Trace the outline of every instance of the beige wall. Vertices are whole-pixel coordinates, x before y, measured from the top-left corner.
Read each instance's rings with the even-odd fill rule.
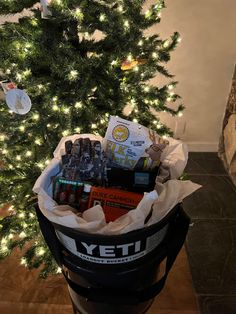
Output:
[[[186,141],[189,145],[189,150],[204,151],[217,151],[222,120],[230,87],[234,65],[236,62],[236,0],[166,0],[167,9],[163,10],[161,23],[154,27],[154,31],[160,33],[162,37],[167,37],[175,31],[179,31],[183,40],[177,49],[172,54],[172,59],[167,66],[171,73],[175,74],[176,78],[179,82],[177,92],[182,96],[186,109],[182,118],[171,118],[165,114],[161,114],[162,121],[168,124],[172,129],[176,131],[176,135]],[[157,76],[154,81],[157,84],[161,82],[161,78]],[[145,7],[146,7],[155,0],[148,0]]]
[[[159,32],[164,37],[168,36],[174,31],[179,31],[182,37],[182,41],[178,48],[172,53],[172,60],[168,64],[168,69],[174,74],[179,82],[177,92],[182,96],[186,109],[182,118],[178,118],[178,126],[174,120],[164,115],[161,116],[164,123],[164,121],[177,131],[177,134],[189,144],[189,149],[199,151],[217,151],[223,116],[230,88],[235,62],[236,64],[236,0],[166,0],[167,9],[163,10],[161,23],[155,27],[155,31]],[[158,77],[154,81],[159,82]]]

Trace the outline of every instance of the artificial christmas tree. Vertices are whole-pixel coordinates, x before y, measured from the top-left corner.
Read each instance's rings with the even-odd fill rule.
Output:
[[[0,135],[0,157],[1,163],[0,190],[0,204],[9,204],[9,215],[1,220],[1,256],[4,257],[10,254],[15,247],[23,248],[21,263],[30,268],[44,265],[41,272],[42,276],[58,270],[41,236],[33,205],[36,199],[32,193],[32,188],[36,179],[52,157],[52,153],[61,137],[75,133],[91,133],[103,135],[110,115],[117,115],[139,123],[155,130],[161,135],[168,135],[172,132],[158,120],[155,112],[164,111],[176,116],[182,112],[184,106],[180,105],[175,110],[170,105],[180,97],[172,91],[176,83],[162,64],[170,60],[170,54],[180,40],[179,34],[175,32],[170,39],[163,40],[157,35],[145,36],[144,31],[160,21],[162,8],[164,8],[164,1],[160,0],[144,13],[142,9],[145,0],[133,0],[106,1],[98,0],[61,0],[41,1],[41,6],[35,1],[26,0],[18,1],[0,1],[0,13],[7,14],[20,12],[24,9],[29,9],[30,14],[19,19],[19,23],[6,23],[0,27],[1,82],[8,80],[13,83],[13,87],[5,88],[6,100],[1,100],[0,115],[1,120]],[[149,80],[160,73],[170,79],[167,85],[157,87],[149,84]],[[14,97],[9,97],[10,91]]]

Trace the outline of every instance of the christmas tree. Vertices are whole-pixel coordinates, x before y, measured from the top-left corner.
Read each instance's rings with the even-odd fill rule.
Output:
[[[31,268],[41,266],[41,275],[46,276],[58,269],[41,235],[33,206],[37,200],[31,191],[34,183],[51,158],[54,150],[62,136],[77,133],[91,133],[104,135],[110,115],[115,115],[138,122],[157,131],[161,136],[172,134],[170,130],[158,120],[158,111],[165,111],[173,115],[181,114],[184,106],[180,105],[174,110],[172,104],[180,97],[172,91],[177,83],[167,71],[164,64],[170,60],[170,54],[180,40],[179,33],[175,33],[168,39],[162,40],[157,34],[145,37],[145,30],[160,22],[164,1],[159,1],[143,11],[144,0],[61,0],[41,1],[41,7],[35,0],[0,0],[0,13],[5,14],[19,13],[26,8],[31,14],[22,15],[18,23],[4,23],[0,29],[1,80],[8,80],[16,84],[18,89],[24,90],[29,96],[33,105],[27,114],[18,114],[16,110],[10,111],[4,99],[0,104],[0,157],[1,165],[0,188],[0,204],[9,204],[9,215],[0,221],[1,245],[0,254],[2,258],[10,254],[16,246],[22,249],[21,264]],[[169,78],[168,83],[163,86],[151,86],[149,80],[159,74]]]

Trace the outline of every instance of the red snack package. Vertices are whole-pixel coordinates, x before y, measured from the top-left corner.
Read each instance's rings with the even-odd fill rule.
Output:
[[[135,193],[122,190],[118,189],[110,188],[92,187],[90,195],[89,204],[89,208],[97,205],[101,205],[103,209],[106,218],[106,222],[114,221],[121,216],[127,213],[130,209],[135,209],[143,197],[143,194]]]

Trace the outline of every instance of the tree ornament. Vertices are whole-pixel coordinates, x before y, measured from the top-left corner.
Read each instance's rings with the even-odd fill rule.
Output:
[[[49,11],[48,6],[51,2],[51,0],[40,0],[41,8],[41,17],[44,18],[50,18],[48,17],[52,16],[52,14],[50,10]]]
[[[6,95],[6,102],[9,108],[14,112],[18,114],[23,115],[29,112],[32,106],[31,101],[29,97],[26,93],[25,91],[18,89],[12,89],[8,91]]]
[[[142,59],[130,60],[126,59],[128,60],[123,61],[121,65],[121,69],[124,71],[130,70],[134,68],[138,65],[141,65],[146,63],[147,61],[146,59]]]

